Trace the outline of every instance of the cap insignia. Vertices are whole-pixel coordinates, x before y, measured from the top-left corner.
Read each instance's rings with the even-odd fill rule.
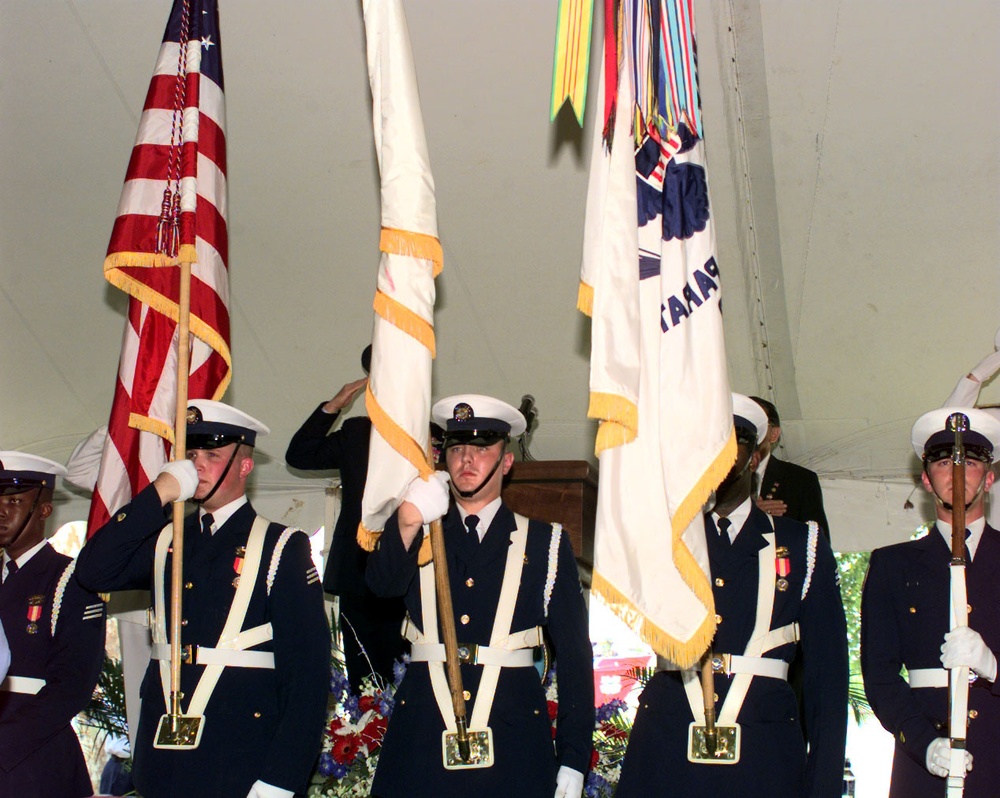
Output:
[[[201,423],[203,419],[201,411],[197,407],[191,406],[187,408],[186,419],[186,423],[189,425],[193,425]]]
[[[472,407],[468,404],[463,402],[456,405],[453,412],[453,420],[460,421],[468,421],[475,417]]]

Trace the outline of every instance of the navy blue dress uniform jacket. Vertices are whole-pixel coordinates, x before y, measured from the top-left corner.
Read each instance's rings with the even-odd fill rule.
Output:
[[[393,680],[393,665],[407,650],[399,632],[406,609],[401,597],[381,598],[373,594],[364,580],[368,554],[357,542],[357,532],[361,517],[361,506],[367,475],[371,422],[366,416],[346,419],[339,430],[328,434],[339,414],[324,413],[321,403],[293,436],[286,453],[286,462],[296,469],[309,470],[339,469],[341,480],[341,510],[334,528],[323,581],[325,591],[339,596],[345,663],[353,691],[360,692],[363,678],[374,672],[390,684]]]
[[[786,680],[754,676],[737,719],[742,728],[741,759],[736,765],[693,764],[687,761],[688,729],[693,717],[679,672],[657,672],[642,693],[617,792],[617,798],[634,798],[667,795],[730,795],[742,798],[837,798],[841,793],[846,736],[848,666],[845,618],[839,590],[836,564],[826,538],[820,533],[810,586],[804,601],[801,597],[807,569],[807,527],[797,521],[774,517],[776,547],[788,547],[790,562],[787,591],[776,590],[770,630],[795,622],[799,623],[804,666],[804,709],[808,740],[804,740],[795,694]],[[705,519],[716,613],[720,616],[712,651],[742,655],[754,628],[759,574],[758,555],[771,528],[766,515],[755,506],[730,549],[721,546],[711,518]],[[797,647],[789,642],[764,654],[790,663]],[[715,675],[718,712],[729,690],[729,676]]]
[[[153,737],[165,708],[158,661],[151,661],[141,687],[142,703],[134,757],[134,780],[143,798],[244,798],[255,780],[303,793],[320,748],[329,689],[330,637],[321,588],[311,560],[307,535],[295,532],[284,547],[269,597],[265,588],[272,553],[284,527],[272,523],[267,531],[258,576],[242,629],[271,622],[274,639],[253,649],[274,652],[275,669],[225,667],[205,710],[204,731],[199,747],[192,750],[153,749]],[[247,502],[209,538],[201,533],[196,512],[187,517],[184,530],[184,572],[182,644],[216,647],[234,596],[236,548],[245,547],[256,513]],[[86,544],[79,558],[78,575],[82,583],[101,591],[151,588],[155,543],[169,508],[164,509],[152,484],[121,510]],[[183,712],[205,666],[182,664]],[[166,560],[167,625],[168,635],[171,556]]]
[[[321,403],[290,440],[286,455],[287,464],[300,470],[339,470],[342,484],[341,509],[334,529],[323,581],[324,591],[338,595],[365,595],[370,593],[365,581],[365,572],[368,555],[356,542],[357,532],[361,517],[362,498],[367,476],[369,445],[372,422],[365,416],[346,419],[339,430],[328,434],[339,414],[324,413]]]
[[[930,774],[925,767],[926,748],[936,737],[948,736],[948,688],[910,688],[899,672],[903,665],[908,669],[941,668],[940,649],[949,626],[950,582],[950,548],[936,526],[924,538],[873,550],[862,598],[861,661],[867,697],[879,721],[896,738],[890,796],[929,798],[946,795],[945,780]],[[967,774],[964,793],[967,798],[993,798],[1000,793],[1000,686],[980,678],[969,687],[969,709],[976,716],[968,722],[967,748],[973,755],[973,770]],[[979,632],[993,653],[1000,650],[1000,532],[986,526],[974,557],[966,570],[970,627]]]
[[[569,537],[563,532],[558,553],[558,569],[546,619],[543,613],[543,596],[547,573],[551,525],[530,520],[525,560],[512,623],[512,632],[543,625],[552,643],[558,676],[559,707],[558,730],[554,749],[545,695],[536,668],[502,668],[489,721],[494,736],[495,764],[490,768],[450,771],[443,769],[441,735],[446,726],[432,692],[427,662],[411,662],[398,690],[373,785],[373,795],[383,798],[449,798],[511,798],[552,798],[557,770],[561,764],[585,773],[589,769],[594,721],[593,664],[586,609]],[[445,542],[459,643],[488,644],[499,599],[510,537],[516,528],[514,513],[502,504],[481,544],[470,540],[456,508],[452,507],[444,520]],[[409,551],[404,549],[394,516],[389,521],[368,566],[368,583],[380,595],[405,595],[409,617],[419,628],[423,623],[417,561],[420,535]],[[464,689],[469,692],[468,717],[472,716],[482,668],[464,663],[461,667]]]
[[[66,583],[53,636],[51,622],[57,586],[71,560],[46,543],[27,563],[0,586],[0,616],[10,645],[12,660],[8,675],[44,679],[46,683],[36,695],[0,691],[0,798],[73,798],[93,795],[91,780],[71,721],[89,702],[104,661],[105,611],[101,598],[83,589],[73,576]],[[29,598],[43,595],[42,612],[29,634]]]
[[[761,485],[760,496],[766,499],[779,499],[787,505],[785,517],[803,522],[816,521],[829,539],[829,527],[824,508],[821,487],[816,473],[804,467],[778,459],[772,454],[766,467]]]

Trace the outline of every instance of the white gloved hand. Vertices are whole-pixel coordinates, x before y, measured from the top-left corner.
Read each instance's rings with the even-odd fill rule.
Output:
[[[941,647],[941,663],[946,668],[952,668],[966,666],[970,668],[979,676],[993,682],[997,674],[997,658],[985,643],[980,634],[969,627],[964,626],[953,629],[944,635],[944,643]]]
[[[561,766],[557,774],[556,787],[554,798],[581,798],[584,786],[584,774],[574,769],[565,766]]]
[[[986,357],[969,372],[971,376],[979,382],[983,383],[995,374],[1000,368],[1000,351],[995,351]]]
[[[437,471],[426,481],[418,476],[411,481],[402,499],[414,505],[420,513],[423,523],[428,524],[444,516],[448,510],[450,494],[448,487],[449,477],[448,473],[443,471]]]
[[[933,775],[943,778],[947,778],[949,774],[951,751],[951,741],[947,738],[937,738],[931,742],[926,751],[925,760],[926,769]],[[973,758],[971,752],[965,751],[965,772],[971,771],[973,766]]]
[[[170,461],[160,468],[157,479],[165,475],[172,477],[176,482],[177,487],[176,491],[170,491],[177,494],[175,501],[186,501],[195,495],[199,481],[198,474],[193,462],[188,459]]]

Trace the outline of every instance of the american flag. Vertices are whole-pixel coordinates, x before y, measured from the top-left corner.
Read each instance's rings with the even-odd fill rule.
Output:
[[[88,522],[89,535],[101,527],[113,512],[149,484],[167,458],[176,406],[179,262],[192,263],[190,327],[192,338],[188,395],[192,398],[220,399],[229,383],[232,371],[229,341],[225,110],[217,0],[175,0],[161,45],[131,155],[104,266],[106,280],[131,295],[108,432]]]

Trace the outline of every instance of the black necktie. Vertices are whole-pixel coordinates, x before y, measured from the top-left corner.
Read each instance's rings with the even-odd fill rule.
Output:
[[[729,518],[725,517],[720,517],[717,524],[719,537],[720,541],[724,547],[728,548],[731,544],[731,540],[729,534],[729,529],[732,524]]]
[[[6,568],[7,573],[6,576],[8,578],[18,571],[19,566],[15,560],[12,559],[7,561]]]
[[[966,543],[965,544],[965,558],[967,564],[971,564],[973,558],[969,547],[968,542],[972,534],[971,530],[966,529],[965,536]]]
[[[207,513],[202,516],[201,522],[202,534],[210,537],[212,534],[212,527],[214,523],[214,519],[211,513]]]
[[[479,517],[476,515],[468,515],[465,519],[465,525],[466,525],[470,541],[477,544],[480,542],[478,531]]]

